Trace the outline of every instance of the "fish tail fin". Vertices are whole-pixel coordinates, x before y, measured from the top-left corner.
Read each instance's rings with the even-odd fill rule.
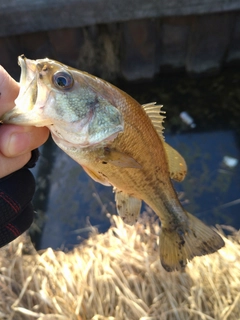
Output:
[[[170,272],[176,270],[183,270],[189,260],[190,261],[194,257],[208,254],[213,253],[219,249],[224,246],[224,242],[220,235],[211,228],[207,226],[200,220],[189,213],[185,211],[187,218],[187,226],[180,226],[174,230],[169,230],[166,228],[162,227],[160,234],[160,257],[162,265],[166,270]]]

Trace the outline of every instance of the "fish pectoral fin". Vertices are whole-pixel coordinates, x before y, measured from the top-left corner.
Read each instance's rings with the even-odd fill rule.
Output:
[[[169,168],[169,170],[170,178],[175,180],[179,182],[183,181],[186,175],[187,171],[187,166],[185,161],[183,157],[173,148],[165,142],[163,143],[167,157]]]
[[[197,218],[185,211],[185,213],[188,219],[188,223],[187,226],[183,226],[179,225],[175,230],[169,230],[163,227],[161,228],[160,237],[160,255],[161,263],[165,270],[169,272],[176,270],[183,270],[185,267],[188,261],[192,260],[195,256],[200,256],[213,253],[220,249],[220,248],[224,246],[224,242],[220,235]]]
[[[128,195],[123,192],[116,189],[115,190],[115,199],[116,203],[117,211],[119,215],[126,224],[133,225],[138,219],[140,213],[142,201],[141,200]]]
[[[110,147],[105,147],[104,150],[104,154],[98,158],[100,160],[105,163],[109,163],[115,166],[125,168],[133,168],[140,169],[141,167],[141,165],[134,159],[126,154],[121,152],[114,149],[108,148]]]
[[[106,178],[97,172],[84,166],[82,166],[86,173],[95,181],[106,186],[110,186],[111,185],[108,181],[107,178]]]

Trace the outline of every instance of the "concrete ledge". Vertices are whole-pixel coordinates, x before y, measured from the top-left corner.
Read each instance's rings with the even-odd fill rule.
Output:
[[[171,16],[196,15],[238,10],[240,9],[240,0],[153,0],[149,1],[143,0],[67,0],[34,0],[11,0],[0,3],[0,36],[5,36],[58,29],[79,27],[97,24],[108,23],[138,19]]]

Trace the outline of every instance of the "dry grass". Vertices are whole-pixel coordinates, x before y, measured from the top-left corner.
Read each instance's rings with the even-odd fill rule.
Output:
[[[204,257],[196,258],[188,266],[185,273],[167,273],[160,265],[158,253],[158,239],[157,234],[160,227],[138,224],[132,227],[123,224],[120,218],[113,216],[114,224],[106,234],[93,234],[90,239],[70,253],[56,252],[51,249],[46,249],[41,255],[37,254],[31,246],[29,239],[23,237],[10,244],[1,250],[0,265],[0,319],[28,319],[55,320],[72,319],[81,320],[85,319],[100,320],[107,319],[111,320],[120,319],[133,320],[137,319],[146,320],[155,319],[168,320],[172,319],[183,320],[191,319],[196,320],[235,320],[240,318],[240,246],[237,239],[225,239],[227,245],[217,253]]]

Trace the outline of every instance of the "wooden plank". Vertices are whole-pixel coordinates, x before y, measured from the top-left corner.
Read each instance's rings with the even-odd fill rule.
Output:
[[[150,1],[142,0],[51,0],[9,0],[0,2],[0,36],[4,36],[18,34],[66,28],[79,27],[96,24],[147,18],[161,17],[166,16],[175,16],[221,12],[240,9],[240,0],[172,0],[152,0]]]
[[[182,69],[185,68],[186,59],[188,43],[188,38],[191,30],[192,20],[195,19],[191,16],[186,17],[171,17],[162,19],[162,31],[160,39],[161,43],[161,47],[159,57],[160,71],[164,71],[166,72],[170,71],[174,68]]]
[[[231,38],[231,42],[229,48],[228,54],[226,59],[227,63],[230,63],[234,65],[236,61],[237,63],[237,60],[239,65],[240,59],[240,13],[237,13],[235,19],[234,24],[233,34]]]
[[[127,22],[123,25],[122,45],[121,46],[122,50],[121,55],[121,72],[123,77],[127,80],[132,81],[138,79],[152,79],[156,71],[156,46],[157,40],[156,29],[156,25],[153,21],[144,19],[145,20],[135,20]]]
[[[233,27],[233,18],[231,13],[225,13],[220,15],[206,15],[196,18],[194,24],[193,22],[188,48],[188,52],[186,60],[186,69],[188,73],[211,73],[218,72],[221,66],[223,61],[226,54],[227,49],[229,45],[231,37],[230,37]]]

